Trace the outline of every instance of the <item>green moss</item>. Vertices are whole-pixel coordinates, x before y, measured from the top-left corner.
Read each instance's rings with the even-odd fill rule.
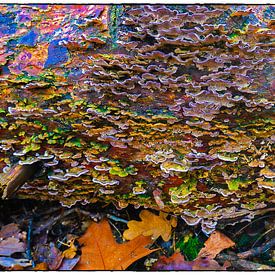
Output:
[[[183,253],[187,260],[191,261],[195,259],[198,255],[199,252],[204,245],[196,236],[192,237],[191,237],[187,235],[187,236],[182,237],[176,244],[176,248],[179,249]]]

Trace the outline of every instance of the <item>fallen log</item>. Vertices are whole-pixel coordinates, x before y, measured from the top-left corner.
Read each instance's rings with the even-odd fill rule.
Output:
[[[213,231],[218,220],[239,217],[248,220],[253,218],[254,210],[270,207],[274,202],[274,158],[272,147],[274,142],[273,113],[274,95],[272,41],[274,34],[274,21],[271,16],[274,8],[268,5],[248,6],[215,5],[0,5],[1,64],[0,121],[0,161],[2,198],[7,199],[14,196],[21,199],[56,200],[69,207],[78,202],[84,204],[102,201],[115,203],[119,209],[130,204],[168,211],[181,216],[190,226],[201,222],[204,232],[209,233]]]

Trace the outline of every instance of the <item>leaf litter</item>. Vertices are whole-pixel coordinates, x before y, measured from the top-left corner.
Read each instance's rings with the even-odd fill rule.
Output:
[[[182,220],[178,220],[166,213],[142,209],[135,209],[130,207],[117,211],[114,206],[101,207],[95,206],[76,206],[68,213],[60,206],[55,205],[56,209],[51,215],[45,209],[45,204],[41,203],[41,206],[36,206],[35,210],[30,206],[14,210],[10,209],[11,213],[0,229],[0,244],[9,243],[13,245],[5,246],[4,255],[0,255],[0,270],[229,270],[272,270],[274,265],[272,250],[274,243],[271,233],[262,235],[272,227],[273,219],[271,214],[265,219],[260,219],[252,224],[230,226],[230,230],[225,234],[218,230],[214,231],[208,238],[203,234],[199,226],[190,227]],[[243,250],[238,242],[246,235],[252,238],[252,232],[256,237],[264,235],[257,243],[257,247],[253,248],[250,241]],[[28,221],[31,217],[35,218],[31,229]],[[103,213],[94,212],[106,207]],[[55,220],[54,225],[48,219]],[[25,201],[23,205],[29,205]],[[112,217],[112,221],[106,219]],[[37,232],[32,234],[28,232]]]

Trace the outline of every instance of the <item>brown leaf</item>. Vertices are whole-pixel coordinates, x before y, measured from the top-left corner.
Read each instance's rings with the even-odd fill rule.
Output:
[[[17,224],[13,223],[11,223],[2,227],[0,233],[0,255],[5,256],[9,256],[17,252],[24,252],[26,247],[25,242],[24,243],[26,236],[25,232],[20,233],[20,230]]]
[[[1,241],[0,242],[0,255],[5,256],[10,256],[14,253],[19,252],[24,252],[26,248],[25,243],[21,242],[19,239],[11,237],[8,238]]]
[[[229,238],[220,232],[218,231],[214,231],[204,244],[204,248],[202,248],[198,255],[198,257],[208,257],[213,259],[223,250],[231,247],[235,245],[235,243]]]
[[[47,259],[47,263],[50,270],[58,270],[58,269],[60,266],[64,257],[59,249],[55,247],[54,243],[50,243],[50,246]]]
[[[157,239],[161,235],[164,241],[168,241],[170,239],[171,235],[171,231],[172,227],[176,227],[177,222],[175,218],[173,217],[169,220],[166,219],[167,215],[166,213],[160,212],[159,216],[157,216],[151,212],[147,210],[142,210],[140,214],[141,221],[137,221],[133,220],[128,222],[127,225],[129,229],[125,230],[123,237],[127,240],[131,240],[135,238],[140,235],[147,236],[152,236],[153,239]]]
[[[226,266],[220,266],[215,260],[208,258],[198,258],[193,261],[186,261],[181,253],[177,252],[172,255],[172,256],[168,257],[164,256],[161,256],[156,263],[155,262],[151,270],[226,270]]]
[[[58,270],[65,271],[73,270],[73,269],[78,262],[80,258],[80,256],[78,256],[72,259],[70,259],[64,258],[61,265]]]
[[[109,224],[106,219],[98,223],[92,222],[85,234],[79,239],[79,243],[83,245],[82,249],[82,254],[80,260],[74,270],[124,270],[130,265],[137,260],[155,251],[144,247],[148,245],[152,242],[150,237],[140,236],[131,241],[125,243],[119,244],[115,241]]]
[[[13,223],[9,223],[11,224],[8,224],[2,227],[0,233],[0,239],[5,239],[11,237],[17,237],[20,231],[20,230],[17,224]]]

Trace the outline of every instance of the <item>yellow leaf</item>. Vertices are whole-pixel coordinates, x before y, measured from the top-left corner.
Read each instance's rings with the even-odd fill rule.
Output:
[[[69,248],[64,251],[62,252],[64,253],[62,253],[65,258],[70,259],[74,258],[76,254],[77,249],[75,245],[74,244],[74,240],[71,240],[69,244]]]
[[[176,227],[177,222],[175,218],[173,217],[169,220],[167,220],[167,214],[162,212],[160,212],[159,216],[158,216],[147,210],[143,210],[140,214],[141,221],[129,221],[127,224],[129,229],[128,229],[124,232],[123,237],[127,240],[131,240],[135,238],[140,235],[147,236],[152,236],[152,239],[157,239],[160,235],[164,241],[168,241],[170,239],[171,235],[171,231],[172,227]]]
[[[83,245],[81,249],[82,253],[80,260],[74,269],[75,270],[124,270],[134,262],[139,259],[157,250],[158,249],[151,250],[145,247],[153,242],[149,237],[139,236],[131,241],[120,244],[117,243],[114,238],[109,224],[107,220],[103,220],[99,223],[92,222],[84,235],[78,240],[81,245]]]

